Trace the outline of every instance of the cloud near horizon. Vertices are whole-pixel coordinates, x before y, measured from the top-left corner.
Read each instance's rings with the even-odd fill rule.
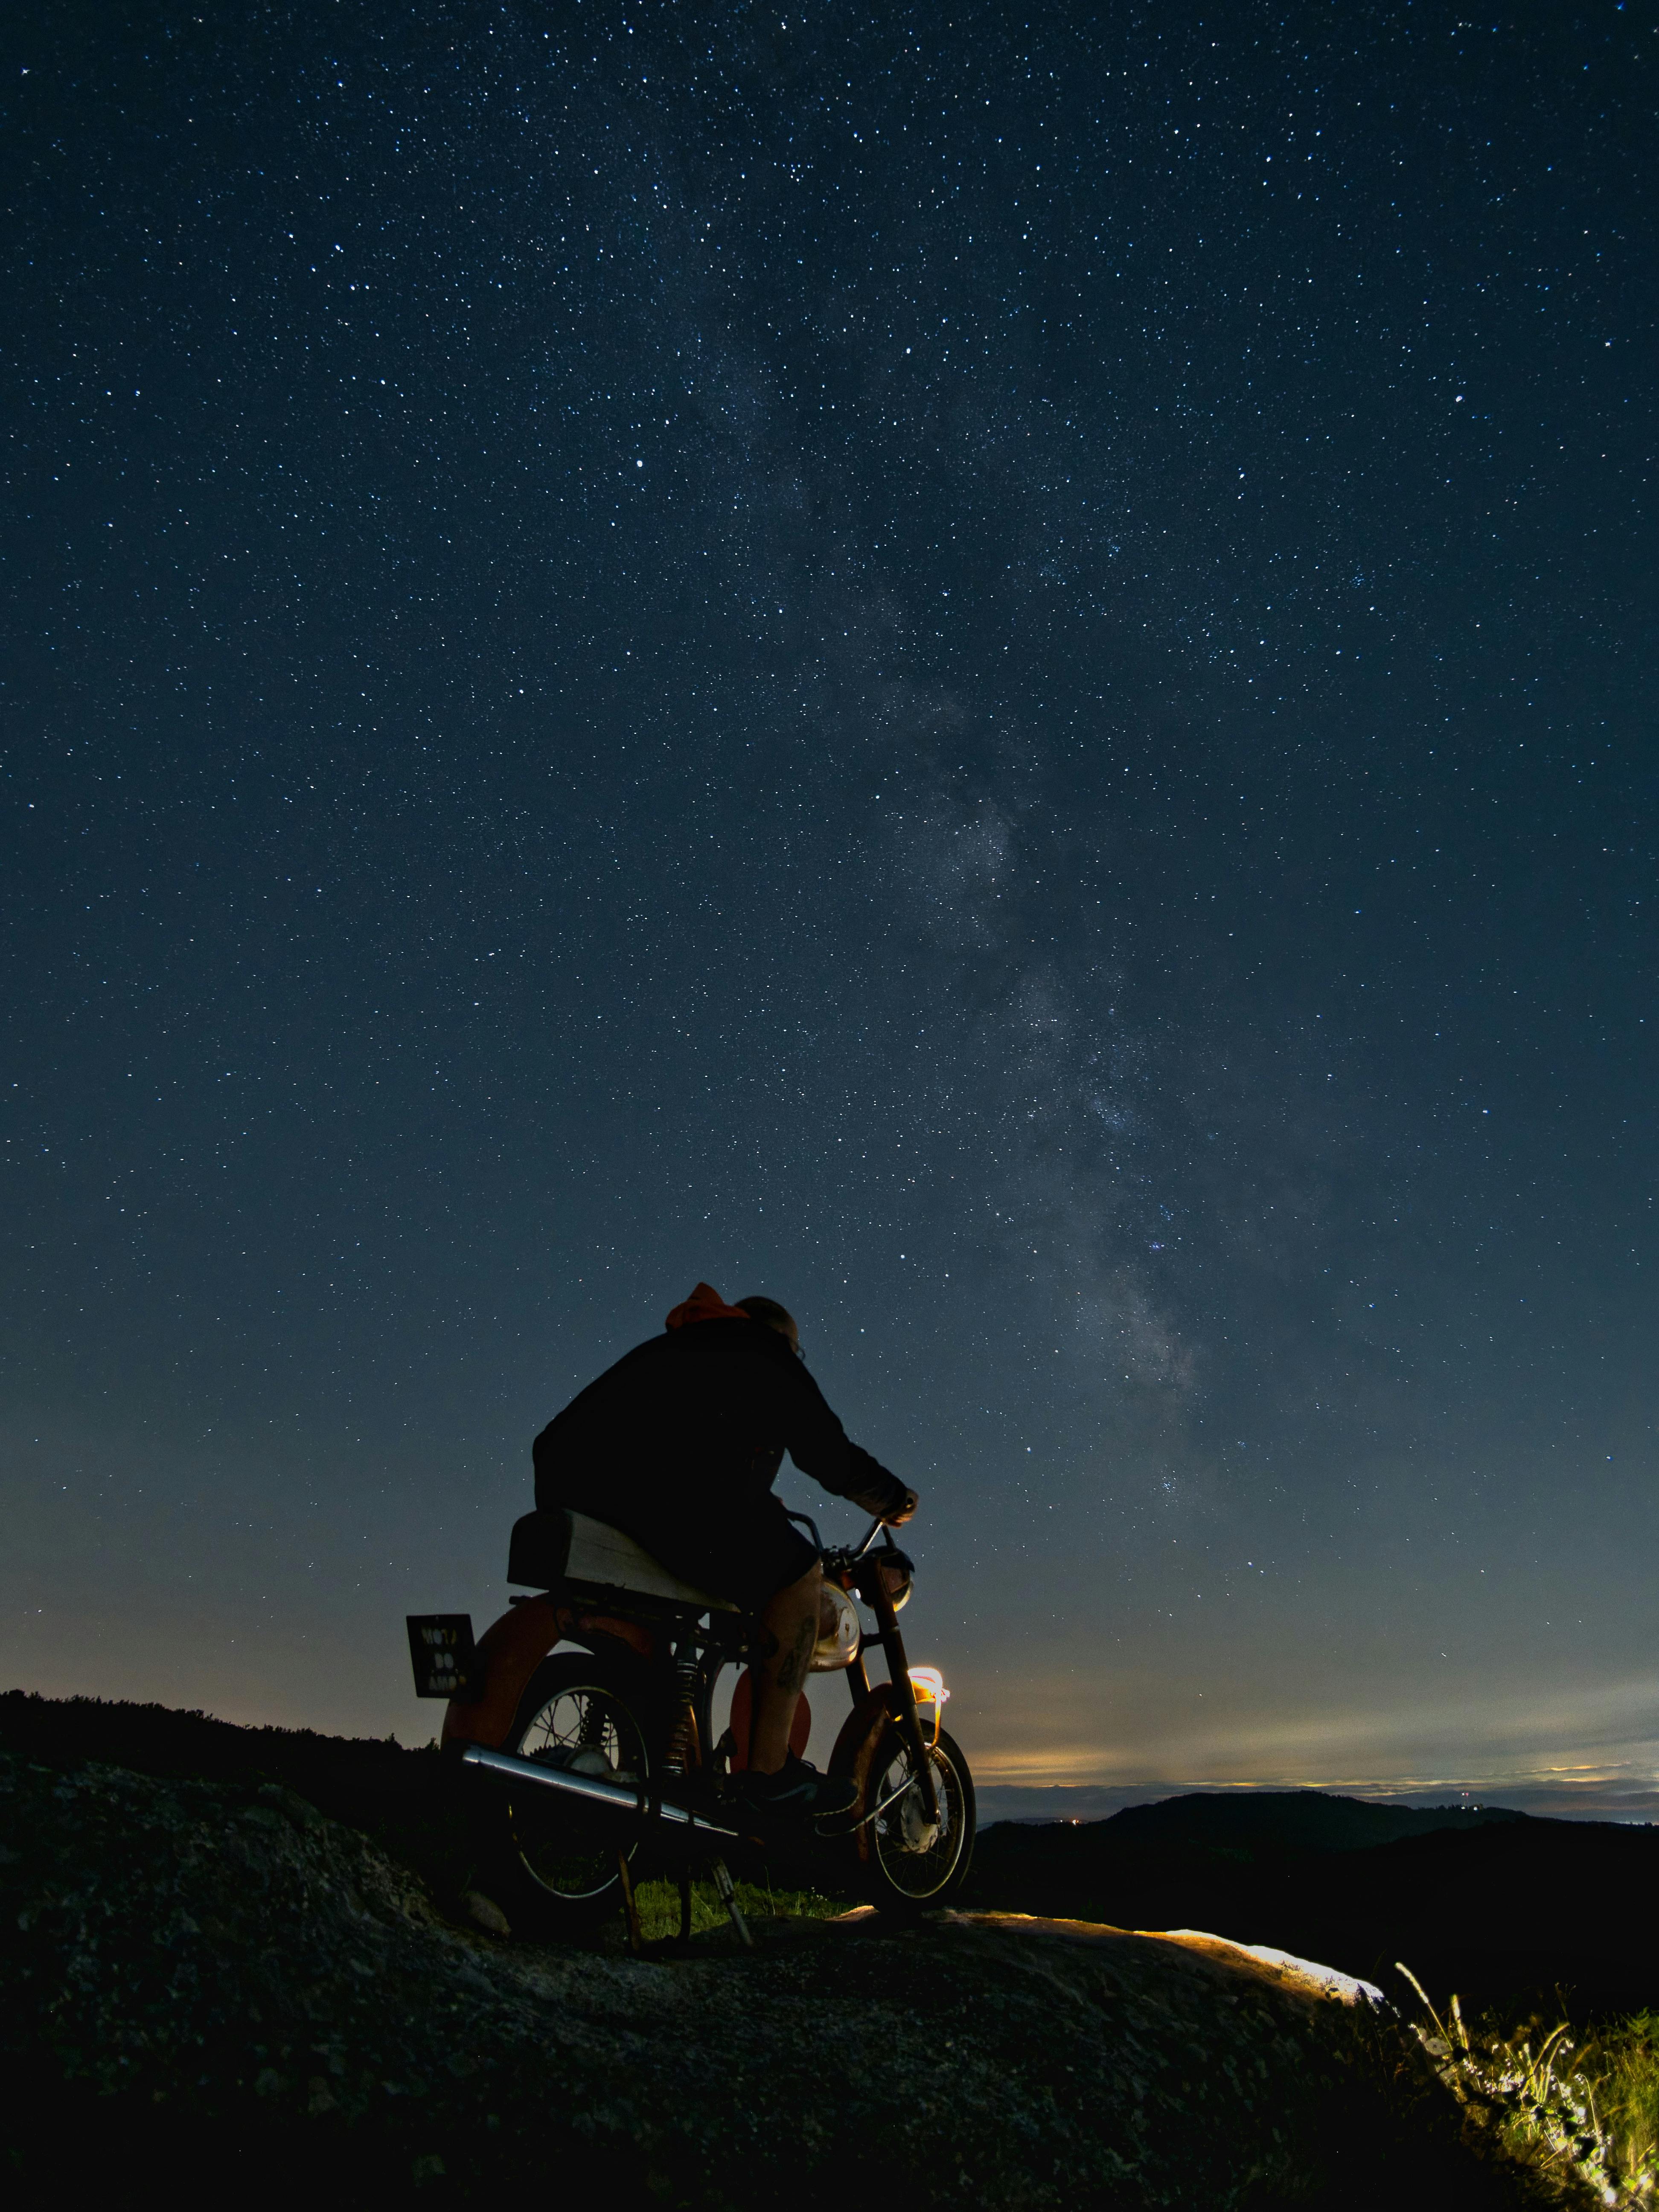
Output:
[[[1307,1787],[1382,1790],[1517,1785],[1570,1789],[1618,1785],[1638,1790],[1659,1789],[1659,1678],[1644,1677],[1535,1696],[1493,1699],[1474,1693],[1448,1701],[1346,1711],[1324,1710],[1161,1731],[1155,1743],[1144,1740],[975,1747],[975,1768],[986,1784],[1141,1786],[1165,1778],[1202,1787]]]

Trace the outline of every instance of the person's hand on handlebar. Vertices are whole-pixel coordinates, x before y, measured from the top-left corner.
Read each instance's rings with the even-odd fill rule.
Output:
[[[876,1516],[864,1544],[866,1549],[881,1528],[902,1525],[911,1518],[917,1510],[918,1493],[893,1477],[892,1481],[900,1493],[897,1503],[884,1505],[883,1499],[892,1498],[892,1491],[884,1483],[853,1496],[852,1502]]]

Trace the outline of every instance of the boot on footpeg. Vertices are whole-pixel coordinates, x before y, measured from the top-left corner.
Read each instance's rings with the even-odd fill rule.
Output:
[[[747,1769],[736,1778],[736,1792],[740,1807],[748,1814],[769,1824],[802,1822],[851,1811],[858,1801],[857,1785],[846,1778],[823,1776],[809,1763],[789,1753],[781,1770],[770,1774]]]

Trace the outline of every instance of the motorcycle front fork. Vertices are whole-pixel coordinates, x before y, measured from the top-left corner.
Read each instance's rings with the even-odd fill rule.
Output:
[[[904,1644],[890,1595],[880,1575],[875,1575],[860,1593],[877,1616],[878,1639],[888,1666],[895,1709],[894,1718],[908,1752],[927,1822],[939,1820],[939,1805],[934,1766],[922,1737]],[[850,1684],[855,1705],[871,1689],[862,1640],[850,1674],[857,1678]]]

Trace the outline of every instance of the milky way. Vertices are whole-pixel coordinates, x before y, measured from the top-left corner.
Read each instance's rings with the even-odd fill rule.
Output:
[[[417,1736],[398,1615],[432,1605],[492,1614],[535,1429],[698,1280],[783,1297],[848,1428],[924,1492],[917,1630],[952,1678],[963,1740],[1001,1780],[1532,1778],[1640,1794],[1659,1765],[1650,1296],[1655,31],[1644,11],[1472,22],[1416,9],[1142,10],[1017,27],[1003,10],[387,7],[53,16],[3,33],[6,195],[4,1452],[11,1508],[0,1662],[9,1679]]]

